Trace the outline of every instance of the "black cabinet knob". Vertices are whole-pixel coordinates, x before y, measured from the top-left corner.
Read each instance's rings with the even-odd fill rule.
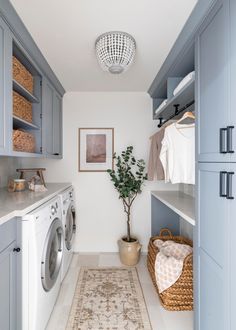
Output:
[[[22,250],[18,247],[16,248],[15,249],[14,247],[13,252],[17,252],[17,253],[21,251]]]

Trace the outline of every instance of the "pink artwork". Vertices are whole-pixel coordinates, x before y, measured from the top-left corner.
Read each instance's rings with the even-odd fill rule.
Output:
[[[87,134],[86,137],[86,162],[89,163],[105,163],[106,161],[106,135],[104,134]]]
[[[114,128],[79,128],[79,172],[105,172],[109,169],[113,168],[114,138]]]

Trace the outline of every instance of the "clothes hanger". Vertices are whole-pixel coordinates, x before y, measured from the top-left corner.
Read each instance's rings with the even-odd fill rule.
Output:
[[[180,127],[176,127],[179,129],[189,128],[194,126],[195,124],[195,116],[192,112],[188,111],[189,112],[185,112],[183,116],[176,122],[176,126],[177,124],[182,125],[186,125],[188,126]]]

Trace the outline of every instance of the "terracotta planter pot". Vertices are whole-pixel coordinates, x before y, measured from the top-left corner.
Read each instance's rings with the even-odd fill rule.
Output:
[[[119,241],[118,239],[119,253],[120,259],[123,264],[129,266],[133,266],[137,264],[139,260],[140,256],[141,248],[142,246],[136,238],[132,238],[133,240],[132,242],[128,242],[124,239],[126,239],[126,237],[122,237]]]

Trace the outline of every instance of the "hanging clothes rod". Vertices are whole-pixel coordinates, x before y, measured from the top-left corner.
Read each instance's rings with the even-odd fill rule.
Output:
[[[172,115],[168,118],[164,120],[162,119],[164,118],[159,118],[159,122],[158,126],[159,128],[161,127],[170,120],[174,118],[187,109],[195,103],[194,99],[193,101],[192,101],[188,103],[183,107],[180,110],[179,107],[180,105],[179,104],[175,104],[174,107],[175,107],[175,111],[173,115]]]

